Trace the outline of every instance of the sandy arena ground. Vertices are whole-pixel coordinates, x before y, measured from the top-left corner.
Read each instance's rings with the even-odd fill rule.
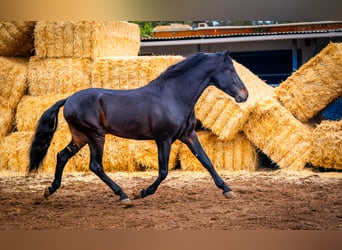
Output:
[[[262,170],[255,172],[231,172],[219,171],[220,174],[239,197],[233,200],[225,199],[220,190],[216,188],[211,178],[207,172],[187,172],[176,170],[170,172],[169,176],[161,185],[154,195],[143,199],[133,201],[133,206],[127,207],[121,205],[111,190],[92,173],[65,173],[62,182],[62,187],[54,194],[47,199],[43,199],[43,189],[53,181],[53,174],[40,174],[32,176],[4,171],[0,171],[0,230],[41,229],[84,229],[141,230],[206,230],[219,229],[223,230],[266,229],[342,229],[342,172],[317,173],[310,170],[298,171],[272,170]],[[145,188],[151,184],[157,175],[156,171],[132,173],[118,172],[109,174],[124,190],[131,198],[134,187]]]

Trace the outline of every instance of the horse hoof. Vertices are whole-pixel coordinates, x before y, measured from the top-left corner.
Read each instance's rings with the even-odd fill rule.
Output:
[[[46,189],[45,187],[44,194],[45,199],[46,199],[51,195],[48,187]]]
[[[136,188],[133,192],[133,195],[134,199],[141,199],[142,198],[141,195],[141,190],[137,189]]]
[[[224,196],[228,199],[235,199],[236,197],[236,196],[233,191],[229,191],[229,192],[224,193]]]
[[[133,205],[130,199],[128,198],[124,199],[121,199],[120,201],[122,205],[128,206],[132,206]]]

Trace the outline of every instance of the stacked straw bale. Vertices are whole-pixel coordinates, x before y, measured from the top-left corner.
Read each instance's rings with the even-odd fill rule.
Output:
[[[138,25],[126,22],[108,21],[97,22],[93,21],[39,21],[35,27],[34,33],[35,35],[35,45],[37,58],[87,58],[93,60],[97,58],[109,56],[137,56],[140,48],[140,34]]]
[[[153,141],[148,140],[146,141],[142,141],[132,140],[129,146],[130,153],[132,156],[136,164],[138,164],[143,169],[153,169],[157,170],[159,168],[158,161],[158,152],[156,143]],[[179,160],[178,155],[181,145],[180,141],[176,141],[172,146],[170,154],[169,165],[168,164],[169,171],[177,166]]]
[[[15,111],[19,102],[21,98],[24,94],[26,90],[27,86],[27,72],[28,64],[26,59],[18,58],[12,58],[0,57],[0,138],[7,135],[13,127],[13,123],[15,115]]]
[[[0,169],[22,172],[26,172],[29,161],[29,150],[34,133],[35,132],[15,132],[3,139],[1,143],[0,158]],[[104,150],[103,163],[105,171],[135,171],[139,169],[139,167],[134,161],[128,149],[129,145],[129,140],[107,135]],[[57,153],[63,149],[67,145],[70,140],[70,133],[66,133],[61,130],[57,130],[49,148],[46,158],[45,157],[41,171],[53,173],[55,170]],[[85,146],[72,158],[68,162],[65,169],[67,171],[89,171],[89,147]]]
[[[117,89],[131,89],[140,87],[145,85],[157,77],[161,73],[170,66],[184,59],[182,56],[141,56],[137,57],[120,57],[100,58],[93,63],[92,74],[92,85],[97,87]]]
[[[27,167],[29,163],[29,150],[30,142],[33,136],[33,132],[14,132],[0,141],[0,170],[7,170],[19,172],[27,172]]]
[[[37,96],[31,96],[25,95],[21,100],[18,105],[16,115],[16,122],[18,131],[23,132],[35,132],[37,124],[42,114],[55,103],[60,100],[68,96],[65,95],[59,95]],[[58,118],[58,130],[63,130],[68,131],[68,126],[63,116],[63,108],[61,108]]]
[[[29,21],[5,21],[0,23],[0,56],[10,57],[19,56],[25,57],[30,56],[33,49],[33,31],[35,22]]]
[[[314,129],[313,133],[313,137],[316,139],[313,142],[313,150],[312,155],[310,161],[313,165],[322,167],[327,168],[342,169],[342,120],[338,121],[324,121]]]
[[[234,61],[234,66],[239,76],[246,86],[249,92],[249,97],[246,102],[238,104],[227,94],[215,87],[210,87],[206,89],[199,99],[195,107],[196,116],[202,123],[204,127],[208,128],[222,140],[233,140],[238,132],[241,131],[243,126],[247,120],[257,101],[265,97],[274,95],[273,88],[268,85],[245,67],[242,65]]]
[[[234,140],[224,141],[220,140],[217,136],[212,133],[208,131],[199,131],[197,134],[202,146],[204,150],[207,154],[213,165],[216,170],[228,170],[232,171],[245,170],[254,171],[258,166],[258,162],[257,158],[256,149],[253,144],[249,141],[243,133],[238,133]],[[182,169],[186,170],[195,171],[204,171],[205,169],[198,160],[184,144],[181,145],[179,156],[180,160]]]
[[[312,129],[298,121],[289,111],[279,104],[279,102],[273,98],[266,98],[258,102],[243,129],[244,132],[251,141],[282,168],[293,169],[299,170],[305,168],[304,167],[309,160],[312,149]]]
[[[91,87],[91,59],[67,58],[58,59],[56,58],[48,58],[42,59],[38,57],[31,57],[29,63],[28,79],[29,83],[29,94],[33,96],[52,95],[67,94],[71,94],[82,89]]]
[[[342,43],[330,43],[327,47],[322,50],[319,54],[312,58],[278,87],[275,90],[277,98],[283,106],[287,108],[296,118],[303,122],[307,121],[323,109],[332,102],[342,95]]]

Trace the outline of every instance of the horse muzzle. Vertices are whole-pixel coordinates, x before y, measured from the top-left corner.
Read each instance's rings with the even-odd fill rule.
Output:
[[[248,91],[245,89],[240,90],[239,92],[235,97],[235,101],[238,103],[245,102],[248,98]]]

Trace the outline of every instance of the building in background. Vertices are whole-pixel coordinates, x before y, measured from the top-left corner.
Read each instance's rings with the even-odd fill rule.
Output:
[[[294,71],[316,54],[330,42],[342,42],[342,22],[338,21],[326,21],[322,22],[295,23],[285,24],[268,24],[244,26],[221,26],[209,27],[204,23],[198,23],[194,28],[188,25],[174,24],[155,28],[151,38],[142,38],[141,44],[140,55],[180,55],[187,56],[196,52],[215,52],[229,49],[231,53],[231,57],[247,67],[270,85],[275,86],[282,82]]]

